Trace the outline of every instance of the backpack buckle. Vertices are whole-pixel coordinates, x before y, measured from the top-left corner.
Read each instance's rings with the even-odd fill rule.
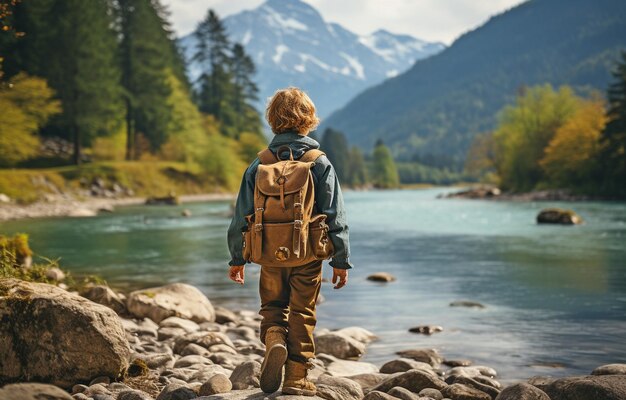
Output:
[[[259,223],[260,224],[255,224],[255,231],[262,231],[263,229],[263,225]]]
[[[297,229],[302,229],[302,225],[303,221],[301,220],[294,220],[294,228]]]

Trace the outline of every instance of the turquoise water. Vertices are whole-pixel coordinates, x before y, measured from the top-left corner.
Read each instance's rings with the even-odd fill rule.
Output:
[[[466,358],[496,368],[504,381],[545,374],[557,376],[588,373],[600,364],[626,361],[626,203],[566,203],[498,202],[456,199],[435,199],[449,188],[405,191],[349,192],[345,194],[351,231],[353,268],[346,288],[337,291],[325,283],[322,293],[327,300],[318,307],[319,327],[335,328],[353,325],[363,326],[381,337],[370,346],[364,360],[380,364],[393,358],[395,351],[416,347],[435,347],[447,358]],[[258,267],[249,265],[244,287],[229,282],[226,275],[228,257],[225,235],[228,224],[228,202],[188,204],[180,207],[128,207],[95,218],[26,220],[2,223],[2,233],[29,232],[33,248],[40,254],[60,257],[63,266],[77,273],[94,273],[104,276],[110,285],[128,289],[141,288],[177,281],[188,282],[200,288],[213,302],[236,308],[258,308]],[[537,226],[533,220],[541,207],[558,206],[571,207],[586,220],[584,226]],[[408,333],[410,327],[425,324],[443,325],[444,331],[429,337]],[[371,283],[364,278],[377,270],[390,272],[399,279],[391,284]],[[449,302],[464,299],[482,302],[485,309],[452,308]],[[183,208],[191,209],[193,217],[179,217]],[[325,268],[325,276],[331,278],[331,268]]]

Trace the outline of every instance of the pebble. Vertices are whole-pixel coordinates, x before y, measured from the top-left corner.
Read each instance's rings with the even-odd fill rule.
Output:
[[[392,282],[396,280],[396,278],[392,275],[386,272],[379,272],[372,274],[367,277],[367,280],[377,282]]]
[[[225,374],[218,373],[209,378],[209,380],[202,384],[199,391],[200,396],[206,396],[220,393],[224,393],[228,392],[232,389],[233,385],[229,378]]]

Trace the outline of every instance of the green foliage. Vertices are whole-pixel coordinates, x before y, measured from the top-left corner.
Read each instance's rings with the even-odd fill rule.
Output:
[[[380,139],[374,149],[370,174],[373,185],[378,188],[385,189],[394,188],[399,186],[399,178],[397,169],[389,148],[388,148]]]
[[[346,138],[343,133],[330,128],[329,128],[324,131],[320,145],[321,150],[326,154],[326,156],[332,164],[340,181],[343,182],[347,182],[348,154],[348,146]]]
[[[363,154],[359,148],[354,145],[347,154],[346,177],[346,183],[352,187],[362,187],[367,185],[368,181],[367,169]]]
[[[515,106],[506,106],[500,115],[500,123],[493,135],[495,150],[495,167],[504,189],[521,192],[533,189],[538,183],[544,179],[544,172],[538,162],[544,157],[544,150],[559,128],[573,115],[580,103],[580,99],[575,96],[571,88],[562,86],[557,92],[549,85],[530,87],[518,96]]]
[[[400,182],[403,184],[425,183],[441,185],[447,185],[464,180],[465,181],[472,180],[463,175],[447,168],[440,168],[428,166],[414,162],[396,162]]]
[[[22,73],[13,77],[4,85],[0,85],[0,136],[0,167],[12,166],[37,154],[39,145],[39,140],[36,134],[40,127],[45,124],[50,117],[60,112],[60,103],[53,99],[54,94],[43,79],[32,77]]]
[[[626,198],[626,50],[621,55],[621,59],[614,71],[614,76],[615,80],[610,87],[608,93],[609,109],[607,115],[608,122],[605,129],[602,134],[602,141],[603,149],[600,156],[602,167],[603,180],[602,189],[605,194]]]
[[[601,145],[600,136],[606,124],[604,104],[602,100],[590,100],[583,102],[570,118],[556,130],[554,136],[544,151],[544,157],[539,163],[545,172],[547,185],[553,187],[563,187],[591,191],[598,186],[595,177],[598,171],[598,158]]]
[[[51,120],[47,127],[48,132],[67,139],[74,143],[74,162],[80,162],[82,145],[89,145],[95,137],[109,134],[118,127],[121,121],[121,109],[119,79],[119,70],[116,57],[117,40],[115,34],[110,28],[113,22],[108,0],[97,0],[86,2],[79,0],[30,0],[20,4],[16,11],[16,28],[26,33],[24,38],[16,40],[8,50],[9,66],[13,76],[19,70],[45,78],[61,100],[63,111],[58,117]]]
[[[371,148],[378,137],[384,137],[398,160],[416,160],[415,155],[423,156],[431,153],[434,158],[449,158],[448,166],[460,169],[475,134],[492,131],[497,124],[496,113],[513,100],[513,96],[520,86],[548,82],[556,87],[566,84],[571,85],[578,93],[587,94],[592,89],[604,91],[611,79],[610,70],[621,49],[626,48],[626,3],[622,0],[552,0],[547,1],[527,1],[505,13],[493,17],[485,25],[462,36],[443,52],[418,62],[408,71],[362,93],[324,122],[320,128],[331,127],[346,132],[349,142],[365,149]]]

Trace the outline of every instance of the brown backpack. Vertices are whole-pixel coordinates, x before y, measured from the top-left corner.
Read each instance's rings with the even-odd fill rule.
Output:
[[[254,201],[255,212],[247,216],[248,228],[244,233],[243,254],[244,259],[265,266],[274,266],[291,267],[304,265],[313,261],[331,258],[333,251],[332,244],[328,237],[328,227],[325,214],[314,214],[314,182],[311,170],[315,160],[325,153],[318,150],[308,150],[299,160],[294,160],[292,150],[287,146],[282,146],[278,149],[277,154],[288,150],[290,155],[289,160],[279,160],[268,148],[258,153],[260,161],[256,174]]]

